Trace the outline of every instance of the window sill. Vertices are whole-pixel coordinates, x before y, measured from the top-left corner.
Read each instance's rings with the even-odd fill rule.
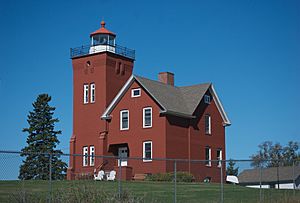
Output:
[[[128,128],[123,128],[125,129],[120,129],[120,131],[126,131],[130,129]]]
[[[151,160],[147,160],[143,159],[144,164],[145,163],[150,162],[152,162],[152,158]]]

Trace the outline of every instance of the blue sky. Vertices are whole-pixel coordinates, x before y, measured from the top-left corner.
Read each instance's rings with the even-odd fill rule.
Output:
[[[175,84],[179,86],[212,81],[232,124],[226,131],[227,158],[247,158],[258,150],[257,145],[267,140],[284,144],[291,140],[300,142],[300,90],[300,1],[278,1],[274,0],[268,1],[255,0],[243,1],[105,1],[7,1],[0,2],[1,41],[0,90],[0,136],[1,140],[0,149],[19,150],[25,146],[26,134],[22,133],[22,128],[27,127],[27,113],[33,109],[31,105],[39,93],[48,93],[53,97],[51,104],[57,108],[55,114],[61,121],[56,127],[63,131],[59,148],[68,153],[69,139],[72,133],[72,68],[69,53],[69,48],[89,44],[89,33],[99,28],[101,19],[105,20],[108,29],[117,33],[117,43],[136,50],[135,74],[157,80],[157,72],[170,71],[175,73]]]

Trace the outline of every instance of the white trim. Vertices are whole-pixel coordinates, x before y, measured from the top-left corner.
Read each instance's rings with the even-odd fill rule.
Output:
[[[90,166],[94,166],[95,164],[95,147],[94,146],[90,146],[90,154],[89,152],[90,156]]]
[[[165,107],[158,101],[160,100],[157,100],[151,92],[137,79],[139,78],[134,77],[135,79],[147,92],[159,105],[161,107],[163,112],[167,112]]]
[[[152,112],[152,107],[147,107],[143,108],[143,128],[151,128],[152,126],[153,115]],[[151,116],[150,121],[150,125],[148,126],[145,125],[145,112],[146,110],[150,110]]]
[[[128,130],[129,128],[129,110],[121,110],[120,113],[120,130]],[[127,128],[124,128],[123,125],[123,121],[122,123],[123,117],[122,113],[124,113],[127,112],[128,120],[128,124]]]
[[[121,99],[123,95],[124,95],[129,88],[132,83],[133,83],[135,79],[147,92],[160,106],[162,108],[161,113],[168,113],[172,114],[172,112],[168,111],[166,111],[166,109],[151,93],[134,75],[131,75],[131,76],[124,85],[116,96],[109,105],[104,112],[101,117],[101,119],[110,119],[110,115],[109,115],[114,108]],[[223,120],[223,124],[224,126],[228,126],[231,125],[231,124],[221,103],[214,88],[212,84],[211,84],[209,88],[213,98],[212,99],[214,100],[219,111]],[[190,115],[186,115],[175,112],[174,114],[180,116],[192,118],[194,118],[194,116]]]
[[[143,162],[152,162],[153,152],[153,148],[152,141],[144,141],[143,144]],[[145,145],[147,144],[150,143],[151,145],[151,158],[150,159],[146,159],[145,149]]]
[[[88,166],[88,147],[86,146],[84,147],[83,148],[83,163],[82,161],[83,166]]]
[[[210,87],[211,93],[218,109],[221,114],[222,118],[224,122],[223,124],[224,126],[228,126],[232,124],[231,123],[227,116],[225,111],[214,88],[212,84]]]
[[[133,88],[135,89],[131,89],[131,96],[132,98],[136,97],[140,97],[141,95],[141,88]],[[137,91],[138,89],[139,93],[138,95],[134,95],[134,91]]]
[[[83,87],[83,102],[84,104],[88,104],[89,103],[89,99],[88,95],[89,91],[89,85],[88,84],[84,84]]]
[[[209,162],[207,163],[209,164],[204,164],[207,166],[211,166],[211,147],[207,146],[206,148],[205,146],[205,160]],[[206,149],[210,150],[208,152],[208,156],[209,154],[208,160],[206,158]]]
[[[96,97],[95,92],[96,92],[95,89],[95,83],[91,83],[90,86],[90,101],[91,103],[95,103],[95,98],[96,100],[95,95]]]
[[[134,77],[132,74],[131,76],[124,85],[121,89],[116,96],[109,105],[104,112],[101,117],[101,119],[108,119],[110,118],[109,115],[113,109],[117,104],[118,102],[122,97],[133,82],[134,81]]]
[[[109,115],[114,108],[121,99],[122,97],[126,92],[129,88],[132,83],[133,83],[135,79],[147,92],[160,106],[161,107],[163,112],[166,112],[166,108],[152,95],[150,91],[148,91],[146,87],[133,75],[127,80],[127,82],[125,84],[113,100],[102,115],[101,118],[102,119],[110,119],[110,115]]]
[[[204,118],[205,126],[205,134],[210,135],[211,135],[211,115],[209,114],[205,114]],[[208,132],[206,129],[207,120],[206,120],[208,117]]]

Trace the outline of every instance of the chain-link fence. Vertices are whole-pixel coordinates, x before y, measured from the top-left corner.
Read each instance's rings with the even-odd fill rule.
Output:
[[[271,162],[264,160],[254,166],[251,160],[198,160],[145,158],[139,157],[128,157],[76,155],[63,154],[59,155],[44,153],[27,153],[21,156],[21,152],[0,151],[0,202],[300,202],[300,165],[298,160],[287,163],[279,160]],[[67,171],[62,172],[57,163],[61,159],[69,164],[70,158],[74,168],[69,167]],[[33,155],[33,164],[24,166],[24,160],[28,155]],[[232,165],[230,170],[225,169]]]

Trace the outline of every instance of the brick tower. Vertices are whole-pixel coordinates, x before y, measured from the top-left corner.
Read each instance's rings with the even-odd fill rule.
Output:
[[[106,122],[101,119],[101,115],[132,74],[135,55],[135,51],[115,44],[116,34],[106,29],[104,21],[101,21],[101,28],[90,34],[91,45],[71,49],[71,56],[73,68],[73,133],[70,140],[70,154],[77,154],[90,155],[90,157],[71,156],[67,173],[67,179],[78,179],[79,173],[92,174],[95,168],[101,165],[102,160],[98,159],[94,159],[93,155],[105,155],[107,152],[106,134],[107,136]]]

